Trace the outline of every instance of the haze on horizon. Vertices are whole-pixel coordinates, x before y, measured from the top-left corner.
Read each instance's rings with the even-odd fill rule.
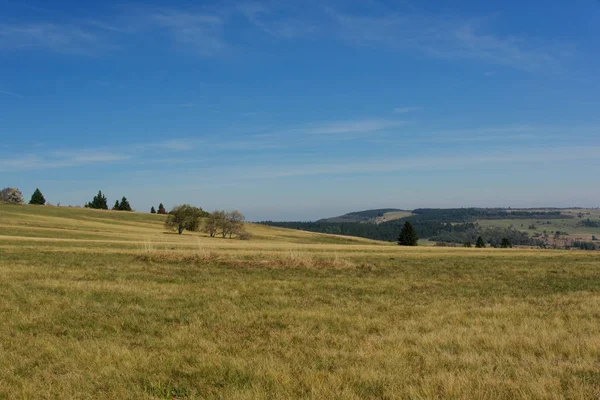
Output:
[[[28,197],[38,186],[50,203],[84,205],[100,188],[112,202],[125,195],[137,211],[148,211],[152,205],[189,203],[208,209],[240,209],[251,220],[311,220],[372,208],[464,207],[600,207],[600,122],[600,52],[600,2],[593,0],[550,3],[534,1],[521,4],[506,2],[379,1],[229,2],[156,1],[149,5],[142,2],[14,1],[0,0],[0,185],[18,187]]]

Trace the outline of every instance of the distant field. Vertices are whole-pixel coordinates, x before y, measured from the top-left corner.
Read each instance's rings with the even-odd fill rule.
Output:
[[[414,215],[412,212],[406,211],[395,211],[393,212],[389,212],[385,213],[383,217],[379,217],[376,222],[379,223],[394,220],[403,218],[408,217]]]
[[[596,399],[600,396],[600,252],[539,250],[442,248],[428,247],[406,248],[387,243],[248,224],[254,238],[248,241],[209,238],[197,233],[173,234],[162,230],[163,216],[145,214],[49,207],[1,205],[0,216],[0,398],[255,399],[279,398],[352,399],[408,398],[421,399],[502,399],[561,398]]]
[[[566,232],[571,236],[579,237],[588,240],[594,235],[600,238],[600,228],[594,228],[578,226],[582,220],[588,219],[600,222],[600,210],[596,209],[575,209],[571,210],[561,210],[561,214],[571,215],[575,218],[553,219],[513,219],[491,220],[478,220],[477,223],[484,227],[495,226],[506,228],[511,226],[519,230],[526,232],[531,236],[537,233],[543,234],[545,230],[547,233],[559,231]],[[533,225],[536,229],[528,229]],[[576,217],[582,213],[582,218]]]

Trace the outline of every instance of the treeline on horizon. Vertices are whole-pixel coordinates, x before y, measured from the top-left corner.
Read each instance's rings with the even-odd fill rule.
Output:
[[[403,225],[406,221],[411,222],[419,237],[442,243],[474,243],[480,235],[490,246],[499,246],[503,238],[508,238],[513,245],[523,245],[544,246],[544,241],[530,237],[527,233],[511,228],[490,227],[484,228],[473,222],[478,219],[562,219],[573,218],[573,216],[561,214],[561,210],[543,211],[528,211],[493,208],[489,209],[481,208],[470,208],[436,209],[424,208],[411,211],[414,215],[378,224],[359,222],[329,222],[325,220],[310,222],[292,221],[286,222],[263,221],[259,224],[315,232],[360,237],[391,242],[395,242]]]

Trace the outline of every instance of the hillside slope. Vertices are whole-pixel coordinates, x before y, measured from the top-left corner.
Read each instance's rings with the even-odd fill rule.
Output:
[[[387,208],[383,209],[374,209],[348,213],[340,216],[321,219],[316,222],[323,223],[379,223],[405,217],[412,215],[410,211],[392,208]]]
[[[308,232],[247,223],[246,228],[252,235],[252,240],[243,242],[233,239],[211,238],[199,232],[186,232],[181,236],[165,230],[163,226],[166,217],[164,215],[81,208],[21,205],[0,205],[0,235],[5,243],[9,240],[34,241],[64,241],[72,244],[89,242],[110,243],[126,247],[142,247],[147,245],[180,246],[196,246],[200,243],[212,246],[252,246],[260,243],[303,244],[381,244],[383,243],[367,239]]]

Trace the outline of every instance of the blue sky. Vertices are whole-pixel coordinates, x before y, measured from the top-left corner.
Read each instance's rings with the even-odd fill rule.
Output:
[[[252,220],[308,220],[364,209],[384,207],[541,206],[600,206],[600,1],[412,1],[200,2],[196,1],[112,2],[0,0],[0,186],[17,186],[28,196],[38,186],[51,203],[82,205],[101,188],[112,202],[125,194],[135,209],[146,212],[151,205],[191,203],[209,210],[238,208]]]

